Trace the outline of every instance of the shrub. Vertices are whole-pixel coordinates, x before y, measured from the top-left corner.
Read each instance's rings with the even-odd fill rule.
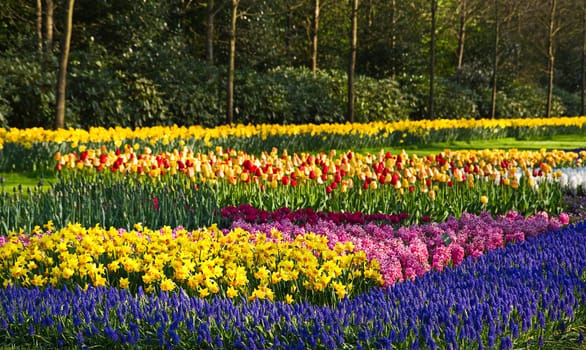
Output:
[[[330,70],[331,71],[321,70],[314,74],[307,68],[276,68],[268,73],[276,77],[286,89],[288,109],[284,111],[283,123],[337,123],[346,121],[347,79],[345,72]],[[407,96],[401,92],[397,82],[389,78],[378,80],[364,76],[358,76],[355,82],[356,98],[356,121],[360,122],[379,121],[393,121],[405,119],[410,113]]]
[[[378,80],[363,76],[359,76],[356,82],[356,121],[360,122],[379,121],[395,121],[407,119],[410,113],[408,97],[401,91],[398,82],[390,78],[382,79]]]
[[[303,68],[279,67],[267,72],[272,76],[285,88],[286,98],[288,104],[287,109],[283,111],[282,124],[318,123],[329,122],[340,122],[344,120],[343,98],[344,94],[342,85],[335,81],[333,72],[319,71],[314,75],[308,68]],[[337,80],[341,80],[340,76]]]
[[[438,79],[434,86],[434,116],[437,120],[441,118],[446,119],[474,118],[479,115],[479,110],[476,102],[477,98],[476,93],[467,87],[452,80],[446,79]],[[414,96],[415,106],[411,114],[411,118],[420,119],[429,115],[429,79],[422,77],[410,77],[410,84],[403,89],[408,91]]]
[[[260,73],[251,69],[240,69],[235,73],[234,100],[234,122],[243,124],[266,123],[281,123],[283,120],[283,116],[288,108],[289,101],[286,100],[286,91],[284,86],[270,74],[264,73]]]
[[[546,92],[542,89],[523,84],[517,82],[510,86],[506,86],[497,92],[496,111],[496,118],[500,118],[504,119],[509,118],[536,117],[535,116],[545,115],[546,101]],[[487,88],[480,93],[482,97],[479,104],[484,116],[490,116],[491,90]],[[565,114],[565,109],[559,96],[554,96],[551,113],[554,116],[561,116]]]
[[[40,126],[46,127],[53,126],[55,97],[56,67],[54,61],[41,61],[37,55],[25,57],[10,53],[0,56],[0,75],[2,79],[0,93],[0,126],[5,123],[13,127],[23,128]]]

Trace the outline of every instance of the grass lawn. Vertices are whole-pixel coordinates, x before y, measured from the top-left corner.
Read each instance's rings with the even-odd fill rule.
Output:
[[[409,154],[414,153],[418,155],[423,155],[442,152],[446,149],[455,150],[510,149],[514,148],[526,150],[539,150],[543,148],[550,150],[573,150],[586,147],[586,134],[584,135],[558,135],[550,137],[535,138],[528,140],[520,140],[513,138],[506,138],[490,140],[466,141],[457,141],[437,143],[422,145],[410,145],[399,147],[393,146],[384,149],[394,153],[399,152],[404,148]],[[366,151],[371,153],[380,151],[380,149],[367,149]]]
[[[49,186],[50,183],[56,181],[56,178],[54,174],[44,175],[37,173],[0,173],[0,192],[3,190],[7,192],[11,192],[18,188],[20,185],[23,189],[30,188],[37,186]]]

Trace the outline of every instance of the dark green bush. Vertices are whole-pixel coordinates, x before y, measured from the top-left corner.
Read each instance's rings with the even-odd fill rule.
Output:
[[[377,80],[369,77],[359,76],[356,82],[356,121],[360,122],[377,121],[395,121],[407,119],[411,111],[409,104],[409,97],[401,91],[398,82],[389,78]]]
[[[219,125],[225,122],[225,112],[226,108],[225,93],[224,71],[216,66],[206,64],[197,60],[177,60],[158,72],[157,80],[164,97],[171,123],[179,125],[200,125],[208,127]]]
[[[286,98],[286,91],[284,86],[276,79],[272,75],[265,73],[260,73],[251,69],[241,69],[235,74],[234,99],[234,123],[247,124],[262,123],[277,124],[282,123],[285,112],[288,108],[289,102]]]
[[[570,116],[574,116],[581,115],[581,100],[580,93],[569,93],[568,91],[561,89],[554,89],[555,96],[558,96],[565,109],[564,115]]]
[[[307,123],[342,122],[346,121],[347,79],[345,72],[320,70],[314,75],[308,68],[278,68],[268,72],[275,77],[286,88],[288,109],[283,112],[283,123]],[[393,121],[407,118],[410,112],[407,98],[401,91],[397,82],[391,79],[384,79],[378,80],[363,76],[358,76],[355,83],[356,99],[356,112],[355,121],[362,122],[380,120]]]
[[[89,50],[73,52],[69,70],[68,89],[69,103],[77,114],[81,127],[118,125],[128,127],[150,126],[168,123],[168,110],[161,85],[149,74],[131,65],[127,60],[134,60],[133,64],[140,65],[133,57],[117,57],[108,55],[106,49],[96,44],[92,44]],[[146,53],[141,59],[149,60]]]
[[[4,117],[0,117],[0,125],[2,124],[1,120],[5,120],[11,127],[23,128],[28,127],[49,127],[53,125],[55,100],[56,68],[56,62],[48,58],[41,59],[36,55],[24,57],[10,53],[0,54],[0,76],[2,80],[0,94],[0,113]]]
[[[324,71],[320,71],[314,75],[308,68],[292,68],[288,67],[284,68],[280,67],[272,70],[268,73],[281,85],[285,88],[286,99],[287,103],[287,109],[283,111],[282,118],[282,124],[318,123],[338,121],[343,121],[344,111],[343,104],[345,88],[336,82],[332,77],[331,73]],[[341,93],[335,91],[339,89]]]
[[[546,94],[544,90],[519,83],[513,83],[512,85],[504,87],[497,92],[496,111],[496,118],[520,118],[527,117],[527,118],[545,115],[546,107]],[[487,88],[481,92],[481,99],[479,104],[484,116],[490,116],[491,90]],[[554,95],[551,114],[553,116],[561,116],[565,114],[565,107],[559,97]]]
[[[436,79],[434,86],[434,118],[438,119],[443,118],[447,119],[474,118],[479,116],[479,110],[476,102],[477,98],[476,93],[464,85],[449,79]],[[411,77],[410,84],[406,85],[403,89],[409,92],[414,96],[415,104],[411,117],[417,119],[426,119],[429,115],[429,79],[422,77]]]

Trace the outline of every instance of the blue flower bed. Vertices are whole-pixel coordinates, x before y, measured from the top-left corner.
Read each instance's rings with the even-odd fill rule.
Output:
[[[578,318],[583,321],[585,317],[586,283],[586,224],[582,223],[529,239],[486,254],[476,259],[468,259],[456,268],[430,273],[412,282],[398,283],[386,289],[380,289],[340,303],[335,307],[320,307],[305,303],[290,305],[265,301],[233,301],[218,298],[210,302],[180,293],[143,294],[131,295],[128,291],[109,288],[90,288],[86,291],[79,290],[31,289],[11,287],[0,290],[0,344],[22,345],[43,347],[76,346],[89,348],[95,345],[117,347],[194,349],[199,348],[278,349],[335,348],[461,349],[506,349],[541,346],[543,332],[564,332],[567,325]]]

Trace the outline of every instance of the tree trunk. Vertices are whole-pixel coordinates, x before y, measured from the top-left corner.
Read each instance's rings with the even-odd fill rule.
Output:
[[[236,44],[236,33],[237,15],[239,0],[232,0],[231,21],[229,52],[228,86],[227,87],[227,124],[233,124],[234,120],[234,78],[235,66]]]
[[[347,113],[347,120],[352,123],[353,123],[355,119],[355,108],[354,104],[355,100],[354,81],[355,68],[356,64],[357,39],[358,33],[358,10],[359,0],[352,0],[351,23],[351,35],[350,60],[348,70],[348,90]]]
[[[547,68],[548,82],[547,91],[546,114],[546,118],[550,118],[551,114],[553,95],[554,72],[555,54],[554,47],[556,31],[555,24],[556,4],[556,0],[551,0],[550,3],[551,7],[550,8],[548,28],[548,64]]]
[[[43,47],[42,20],[42,15],[43,9],[42,4],[42,0],[37,0],[36,3],[36,23],[37,41],[38,49],[39,53],[42,53]]]
[[[391,0],[391,5],[390,24],[391,26],[389,36],[389,45],[391,52],[391,77],[394,79],[397,73],[397,61],[395,57],[396,53],[396,26],[397,22],[396,15],[396,0]]]
[[[580,92],[580,115],[584,116],[584,105],[586,98],[585,93],[586,95],[586,0],[582,1],[582,71],[579,73],[582,77],[582,82]]]
[[[61,51],[58,74],[56,104],[56,110],[55,129],[64,128],[65,114],[66,87],[67,69],[68,63],[73,22],[74,0],[69,0],[66,17],[66,23],[64,29],[64,37],[63,42],[61,45]]]
[[[515,72],[519,72],[522,64],[522,49],[517,44],[513,50],[513,65]],[[519,38],[523,37],[523,22],[521,12],[517,11],[513,16],[514,23],[515,27],[515,35]]]
[[[292,13],[292,9],[290,1],[287,1],[286,6],[286,13],[285,34],[284,38],[285,44],[285,53],[288,64],[290,66],[292,65],[291,50],[291,28],[293,20],[292,19],[293,14]]]
[[[207,14],[206,37],[206,59],[209,64],[214,64],[214,25],[215,15],[214,4],[214,0],[208,0],[207,9]]]
[[[466,33],[467,11],[467,0],[461,0],[460,5],[459,25],[458,30],[458,44],[457,53],[456,76],[456,81],[460,81],[461,69],[462,71],[463,58],[465,42]]]
[[[319,30],[320,8],[320,0],[314,0],[314,14],[312,24],[312,36],[311,59],[311,69],[314,74],[317,72],[318,66],[318,34]]]
[[[375,7],[373,4],[373,0],[368,0],[367,5],[367,27],[370,32],[372,25],[373,27],[375,11]]]
[[[46,51],[51,52],[53,48],[53,40],[54,18],[54,12],[55,6],[53,0],[46,0],[46,17],[45,21],[46,29]]]
[[[498,0],[494,0],[494,34],[493,61],[492,84],[491,103],[491,107],[490,118],[493,119],[495,118],[496,110],[497,86],[498,55],[499,39],[499,21]]]
[[[436,18],[437,4],[437,0],[431,0],[431,28],[430,33],[431,37],[430,44],[430,64],[429,71],[430,77],[428,109],[428,119],[433,120],[435,116],[434,109],[434,82],[435,62],[436,56],[435,52],[436,46]]]

